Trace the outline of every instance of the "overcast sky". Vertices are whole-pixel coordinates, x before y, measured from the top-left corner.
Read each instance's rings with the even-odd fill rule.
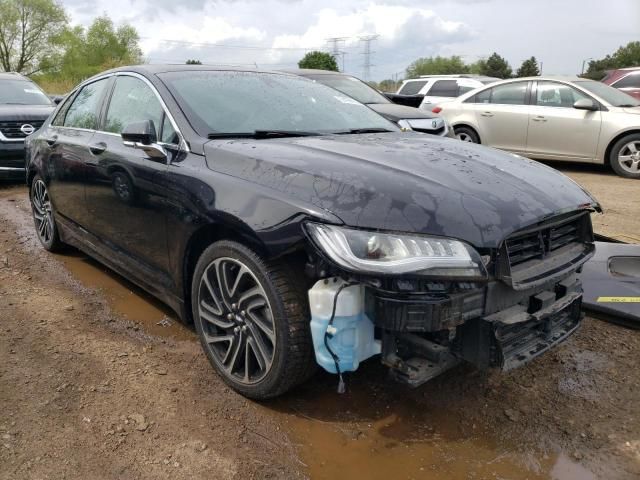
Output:
[[[515,70],[524,59],[533,55],[543,63],[543,74],[579,74],[583,59],[601,57],[632,40],[640,40],[640,0],[324,0],[99,0],[62,0],[74,23],[88,25],[96,15],[105,12],[117,23],[128,22],[137,28],[145,56],[150,63],[182,63],[191,57],[212,64],[254,65],[267,68],[293,68],[306,51],[314,49],[328,50],[327,37],[347,37],[339,46],[344,53],[344,71],[362,77],[364,61],[362,35],[380,35],[371,45],[371,80],[380,80],[402,74],[409,63],[419,57],[437,55],[459,55],[469,63],[496,51],[507,58]]]

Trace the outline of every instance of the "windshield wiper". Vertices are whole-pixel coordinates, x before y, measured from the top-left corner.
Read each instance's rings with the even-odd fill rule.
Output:
[[[636,107],[640,105],[628,104],[620,104],[622,105],[617,105],[617,107],[622,108],[627,108]]]
[[[343,131],[333,132],[336,134],[356,134],[377,133],[382,133],[391,132],[393,131],[385,128],[370,127],[372,128],[356,128]]]
[[[321,133],[316,132],[289,130],[256,130],[252,132],[213,132],[206,135],[210,139],[239,138],[266,139],[271,138],[296,137],[317,136]]]

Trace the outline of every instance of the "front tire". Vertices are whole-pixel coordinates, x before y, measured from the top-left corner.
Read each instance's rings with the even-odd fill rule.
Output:
[[[264,399],[278,396],[305,380],[313,373],[315,365],[309,323],[309,311],[305,288],[299,278],[299,271],[286,264],[265,262],[253,251],[238,243],[230,241],[219,241],[208,247],[201,256],[196,266],[192,282],[192,303],[194,323],[203,348],[211,364],[230,387],[247,397],[254,399]]]
[[[612,168],[616,174],[625,178],[640,179],[640,134],[631,134],[622,138],[615,143],[611,150],[609,160]]]
[[[478,135],[472,128],[464,126],[454,127],[454,133],[456,138],[461,141],[466,142],[479,144],[480,142]]]
[[[32,182],[30,192],[30,197],[34,222],[38,239],[44,248],[48,251],[53,252],[60,251],[64,246],[59,237],[58,230],[55,220],[47,186],[40,175],[36,175]]]

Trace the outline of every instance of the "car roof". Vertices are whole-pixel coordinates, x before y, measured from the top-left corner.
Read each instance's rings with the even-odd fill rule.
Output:
[[[310,75],[329,75],[348,76],[352,76],[341,72],[335,71],[316,69],[282,69],[278,71],[291,74],[303,76]]]
[[[30,80],[17,72],[0,72],[0,80],[17,79],[19,79]]]
[[[266,73],[286,75],[287,72],[251,67],[244,68],[244,67],[217,65],[198,65],[176,64],[143,64],[139,65],[124,66],[104,71],[91,78],[95,78],[119,72],[128,72],[137,73],[145,76],[149,76],[163,73],[187,71],[232,71],[243,72]]]

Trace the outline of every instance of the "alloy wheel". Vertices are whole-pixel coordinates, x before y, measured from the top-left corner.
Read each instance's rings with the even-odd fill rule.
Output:
[[[640,173],[640,140],[633,140],[624,145],[620,150],[618,154],[618,160],[621,167],[625,170],[631,173],[636,174]]]
[[[47,188],[43,180],[38,179],[34,183],[32,190],[32,208],[36,226],[37,234],[42,243],[49,244],[52,242],[54,233],[54,226],[50,200]]]
[[[247,385],[257,383],[266,376],[272,365],[276,349],[276,335],[272,311],[265,290],[248,267],[237,259],[222,257],[211,262],[204,272],[199,286],[198,311],[205,346],[211,353],[215,362],[220,369],[235,381]]]
[[[461,141],[473,143],[473,141],[472,137],[468,134],[464,132],[462,132],[456,134],[456,138]]]

